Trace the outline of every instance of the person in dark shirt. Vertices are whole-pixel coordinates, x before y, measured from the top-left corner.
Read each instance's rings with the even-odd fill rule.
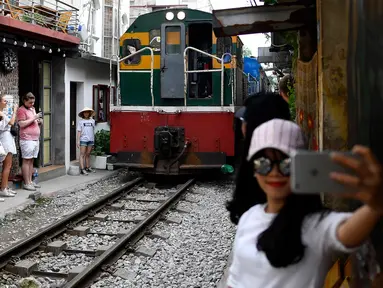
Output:
[[[251,96],[247,98],[244,104],[245,108],[242,124],[242,131],[245,137],[247,133],[247,123],[251,123],[251,127],[250,127],[252,131],[257,127],[265,122],[266,122],[275,118],[278,118],[286,120],[290,120],[290,113],[289,106],[287,102],[281,95],[276,93],[261,92]]]
[[[265,92],[261,92],[248,97],[244,104],[246,108],[243,115],[242,130],[245,138],[243,148],[241,155],[241,160],[236,179],[236,187],[233,194],[233,199],[238,198],[237,190],[240,191],[244,191],[247,186],[252,187],[248,181],[256,181],[254,177],[248,175],[253,173],[252,163],[246,161],[246,156],[248,153],[253,132],[259,125],[276,118],[286,120],[290,120],[290,111],[288,103],[277,93]],[[238,201],[231,201],[227,203],[228,212],[234,209],[238,210],[232,205],[238,205]],[[241,209],[246,209],[244,212],[249,208],[245,205],[241,204]],[[231,220],[235,223],[235,218]]]

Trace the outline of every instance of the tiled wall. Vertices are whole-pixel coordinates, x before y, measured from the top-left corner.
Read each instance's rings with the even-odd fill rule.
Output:
[[[14,96],[14,101],[15,103],[19,103],[19,85],[18,87],[19,82],[18,67],[18,62],[17,66],[12,72],[8,73],[4,73],[3,69],[0,66],[0,92],[3,94],[10,95]],[[13,160],[12,170],[11,171],[11,175],[16,175],[19,169],[19,157],[18,155],[14,155]],[[17,137],[15,137],[17,148],[19,147],[18,145],[18,141]],[[1,49],[0,48],[0,53],[2,53]],[[17,51],[15,51],[15,52],[17,56]]]

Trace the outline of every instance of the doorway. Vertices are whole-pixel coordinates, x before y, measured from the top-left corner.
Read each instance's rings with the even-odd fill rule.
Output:
[[[212,23],[194,23],[189,25],[188,30],[188,45],[208,53],[212,54]],[[212,97],[212,73],[191,73],[188,77],[188,92],[189,98],[208,98]],[[192,50],[190,50],[188,54],[188,70],[209,70],[213,68],[212,63],[212,58]]]
[[[77,107],[77,83],[75,82],[70,82],[70,161],[72,161],[76,160],[76,153],[77,149],[76,144],[76,121],[77,117],[76,113]]]

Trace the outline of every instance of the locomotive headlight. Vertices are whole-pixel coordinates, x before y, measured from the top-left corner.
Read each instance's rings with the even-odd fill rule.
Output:
[[[170,21],[174,19],[174,13],[172,12],[167,12],[166,14],[166,18],[169,22]]]
[[[180,20],[184,20],[186,16],[185,13],[186,12],[181,11],[179,13],[178,11],[177,18]]]

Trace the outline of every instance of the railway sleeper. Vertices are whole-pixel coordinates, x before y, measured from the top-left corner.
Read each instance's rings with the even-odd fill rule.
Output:
[[[128,270],[124,268],[118,268],[113,274],[114,276],[119,277],[126,280],[130,281],[134,281],[137,275],[137,273]]]
[[[132,201],[136,201],[136,197],[130,196],[125,196],[121,198],[121,200]]]
[[[197,200],[189,198],[184,197],[183,196],[182,201],[188,202],[194,204],[199,203],[199,200]]]
[[[144,246],[141,246],[137,248],[134,253],[135,255],[147,257],[152,257],[156,254],[157,250],[156,249],[152,249]]]
[[[73,230],[68,230],[66,233],[70,235],[79,236],[86,236],[90,231],[90,227],[84,226],[78,226],[72,229]]]
[[[99,214],[95,214],[93,217],[89,217],[89,220],[100,221],[104,221],[108,220],[108,216],[107,214],[97,213]]]
[[[97,254],[97,250],[87,250],[73,249],[69,248],[62,251],[66,253],[67,254],[83,254],[90,257],[94,257],[98,255],[95,254]]]
[[[152,207],[142,208],[133,208],[125,207],[124,210],[131,211],[152,211],[156,209],[157,208]]]
[[[124,204],[122,203],[115,203],[117,204],[113,204],[109,206],[109,208],[116,211],[124,209]]]
[[[49,243],[46,247],[45,251],[48,253],[50,252],[51,253],[55,256],[59,255],[61,253],[66,249],[67,249],[67,243],[63,241],[56,241]]]
[[[156,238],[163,240],[165,240],[169,238],[170,238],[170,234],[166,233],[167,232],[157,231],[150,231],[152,232],[148,232],[147,235],[148,237],[153,239]]]
[[[124,219],[112,219],[112,221],[122,222],[129,223],[138,223],[146,219],[146,217],[144,216],[136,216],[136,217]]]
[[[175,210],[175,211],[180,213],[185,214],[191,213],[192,210],[191,209],[183,208],[178,208],[178,206]]]
[[[180,224],[182,223],[182,219],[178,217],[172,216],[165,216],[167,217],[163,217],[160,219],[167,223],[174,224]]]
[[[167,197],[158,197],[156,198],[149,198],[151,199],[145,198],[137,198],[136,201],[143,202],[163,202],[167,200],[169,198]]]

